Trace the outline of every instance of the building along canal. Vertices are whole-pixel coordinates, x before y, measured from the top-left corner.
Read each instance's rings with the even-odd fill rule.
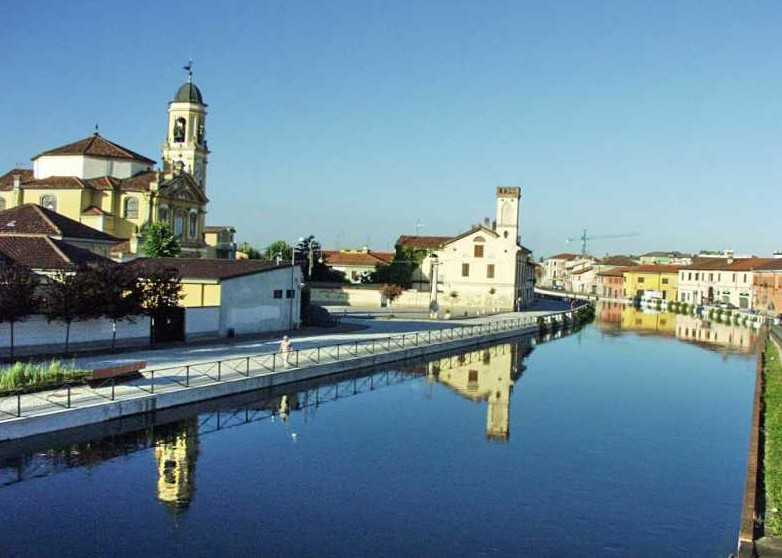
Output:
[[[740,517],[754,383],[754,333],[742,327],[697,322],[688,317],[606,305],[598,307],[597,320],[581,330],[542,338],[526,336],[460,352],[427,357],[131,417],[64,432],[0,444],[0,555],[5,556],[189,556],[237,555],[336,556],[726,556],[735,550]]]

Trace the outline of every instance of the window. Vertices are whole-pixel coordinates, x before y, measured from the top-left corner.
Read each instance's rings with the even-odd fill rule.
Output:
[[[195,239],[197,236],[197,231],[198,215],[194,212],[189,213],[189,236]]]
[[[643,283],[645,282],[645,278],[643,277],[639,277],[638,279],[638,283]]]
[[[284,292],[280,289],[273,291],[273,297],[276,299],[282,299],[283,293]]]
[[[474,257],[477,258],[483,258],[484,254],[484,246],[481,244],[478,244],[474,245]]]
[[[295,290],[289,289],[287,290],[286,291],[286,298],[289,299],[295,298]]]
[[[747,276],[746,272],[743,276],[743,282],[746,283],[747,283]]]
[[[468,263],[463,263],[462,266],[462,277],[469,277],[469,271],[470,267]]]
[[[669,284],[669,279],[667,278],[662,278],[661,282],[664,286],[665,285]]]
[[[721,282],[721,273],[718,273],[717,280],[719,282]]]
[[[184,217],[181,212],[177,212],[175,216],[174,229],[174,234],[178,237],[182,237],[184,233]]]
[[[42,195],[40,199],[40,205],[45,208],[56,212],[57,208],[57,198],[53,195]]]
[[[695,280],[698,281],[699,279],[699,273],[695,273]]]
[[[733,273],[732,276],[732,282],[736,283],[736,273]]]
[[[712,282],[713,282],[713,273],[709,273],[709,281]]]
[[[185,136],[186,122],[185,118],[181,117],[176,119],[174,126],[173,133],[173,138],[174,142],[181,143],[185,142]]]
[[[164,223],[168,224],[169,222],[169,211],[167,207],[163,206],[158,209],[158,221]]]
[[[139,209],[138,198],[134,197],[128,197],[125,201],[124,211],[124,215],[126,219],[138,219],[138,211]]]
[[[495,277],[495,265],[493,264],[488,264],[487,267],[487,278],[492,279]]]

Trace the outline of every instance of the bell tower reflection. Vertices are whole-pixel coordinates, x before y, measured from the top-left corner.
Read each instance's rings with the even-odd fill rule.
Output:
[[[155,458],[158,472],[157,491],[157,498],[173,512],[178,513],[186,509],[191,502],[194,494],[195,468],[199,450],[198,445],[198,427],[197,418],[193,417],[176,425],[176,429],[164,436],[155,445]]]
[[[521,375],[524,369],[521,360],[532,351],[531,340],[526,339],[516,344],[504,344],[441,359],[429,363],[426,376],[432,381],[437,381],[449,387],[461,395],[473,401],[487,401],[486,437],[491,440],[503,442],[508,441],[510,434],[510,399],[514,383]]]

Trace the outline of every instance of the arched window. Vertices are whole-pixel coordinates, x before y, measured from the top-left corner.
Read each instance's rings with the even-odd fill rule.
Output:
[[[174,142],[181,143],[185,142],[186,122],[184,117],[180,117],[175,120],[173,134],[173,138]]]
[[[56,196],[52,195],[42,195],[40,199],[40,205],[43,207],[52,211],[57,211],[57,201]]]
[[[197,238],[197,226],[198,216],[196,212],[191,212],[189,215],[189,237],[193,239]]]
[[[158,221],[164,223],[169,224],[170,221],[169,210],[167,206],[160,206],[158,210]]]
[[[0,210],[5,210],[6,208],[6,202],[4,198],[0,197]]]
[[[174,234],[178,237],[182,237],[184,233],[184,217],[183,212],[179,211],[175,213],[174,230]]]
[[[134,197],[129,197],[125,199],[124,215],[126,219],[138,219],[139,205],[138,198]]]

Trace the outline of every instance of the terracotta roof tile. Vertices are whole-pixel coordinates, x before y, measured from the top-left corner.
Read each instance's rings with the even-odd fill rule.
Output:
[[[560,260],[571,261],[583,257],[581,256],[576,254],[566,253],[562,253],[551,257],[546,259],[556,259]]]
[[[83,189],[88,188],[88,184],[86,181],[74,176],[52,176],[47,178],[37,179],[32,179],[27,181],[22,184],[22,189]]]
[[[33,170],[31,169],[14,168],[9,171],[0,177],[0,191],[10,191],[13,187],[14,175],[19,175],[22,183],[33,179]]]
[[[0,212],[0,235],[7,234],[17,235],[22,234],[35,234],[68,238],[115,242],[119,241],[119,239],[35,204],[24,204]]]
[[[678,273],[679,270],[686,267],[683,265],[656,265],[651,264],[647,265],[641,265],[625,268],[625,272],[640,273]]]
[[[95,133],[87,138],[49,150],[43,152],[32,158],[34,160],[42,156],[57,155],[86,155],[96,157],[129,160],[136,161],[152,165],[156,162],[135,152],[110,141]]]
[[[453,237],[445,236],[413,236],[403,235],[398,238],[395,246],[401,246],[411,248],[431,250],[437,249],[447,242],[453,239]]]
[[[289,264],[278,265],[273,262],[258,260],[195,259],[185,258],[139,258],[124,264],[136,268],[148,269],[158,267],[173,268],[177,270],[182,278],[223,280],[246,275],[280,269],[291,269]]]
[[[323,251],[323,255],[327,265],[338,266],[342,265],[347,266],[372,266],[389,264],[394,258],[394,253],[374,252]]]
[[[612,265],[626,267],[630,267],[638,265],[638,262],[631,258],[626,256],[609,256],[598,261],[598,265]]]
[[[89,263],[110,262],[110,260],[87,250],[44,236],[25,236],[3,235],[0,238],[0,257],[6,261],[10,261],[34,269],[51,270],[64,269]]]
[[[688,270],[701,271],[717,270],[722,271],[751,271],[755,269],[760,269],[768,265],[774,265],[775,258],[754,258],[740,258],[736,259],[724,258],[702,258],[683,268]]]

